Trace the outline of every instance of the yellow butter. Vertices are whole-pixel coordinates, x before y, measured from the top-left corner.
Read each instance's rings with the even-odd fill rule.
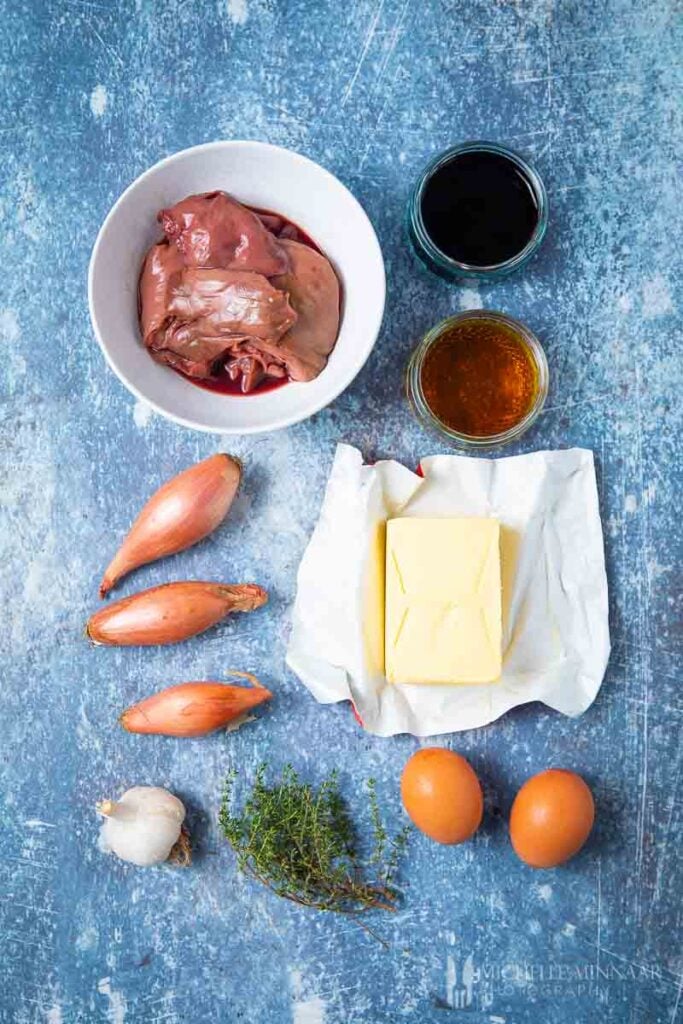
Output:
[[[386,539],[385,624],[385,674],[388,681],[394,683],[449,684],[491,683],[500,677],[502,628],[501,613],[500,527],[497,520],[489,518],[446,518],[440,519],[401,518],[388,520]]]

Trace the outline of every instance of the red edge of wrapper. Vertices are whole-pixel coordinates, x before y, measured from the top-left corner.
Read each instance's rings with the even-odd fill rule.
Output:
[[[354,702],[351,699],[350,703],[353,716],[358,724],[364,729],[364,723],[358,712]]]

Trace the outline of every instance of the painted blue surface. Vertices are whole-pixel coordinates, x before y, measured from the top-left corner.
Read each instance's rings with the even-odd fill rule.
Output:
[[[0,1013],[1,1022],[380,1024],[399,1021],[503,1024],[675,1024],[683,1019],[681,933],[681,701],[676,569],[680,569],[680,362],[676,310],[681,228],[675,156],[680,133],[680,27],[674,0],[401,2],[320,3],[235,0],[207,3],[86,0],[26,4],[0,0],[0,372],[2,376],[2,673]],[[221,780],[231,764],[250,774],[261,758],[279,766],[290,760],[313,780],[337,766],[354,809],[363,811],[362,779],[373,774],[392,823],[400,822],[397,777],[416,740],[378,740],[362,733],[345,707],[319,708],[283,665],[297,563],[314,523],[337,439],[413,464],[436,445],[411,419],[401,393],[401,370],[416,339],[441,316],[474,305],[502,309],[528,322],[545,344],[553,379],[547,410],[516,451],[578,444],[596,452],[611,590],[612,660],[596,704],[578,721],[529,706],[483,730],[445,740],[472,759],[486,787],[486,822],[472,844],[448,850],[415,835],[402,874],[406,897],[400,913],[373,921],[388,949],[350,923],[289,906],[239,876],[214,824]],[[363,202],[379,233],[387,264],[389,290],[385,328],[366,368],[345,395],[311,421],[272,436],[226,442],[173,426],[135,403],[106,367],[89,326],[84,277],[100,221],[124,186],[156,159],[195,142],[249,136],[294,147],[333,170]],[[172,650],[95,650],[81,635],[102,569],[143,499],[158,482],[195,459],[228,447],[246,460],[246,480],[235,514],[213,539],[183,556],[138,572],[120,591],[191,576],[258,580],[273,592],[270,607]],[[411,183],[428,157],[451,142],[483,136],[511,143],[535,161],[549,188],[552,223],[542,253],[522,274],[491,287],[450,286],[418,269],[405,246],[401,214]],[[261,720],[236,734],[186,742],[125,736],[115,722],[121,707],[163,684],[218,674],[232,666],[254,670],[278,695]],[[599,821],[588,848],[563,870],[536,874],[514,860],[504,821],[521,780],[552,763],[579,769],[595,789]],[[97,852],[94,801],[145,781],[168,786],[186,800],[199,852],[192,870],[133,870]],[[474,974],[470,1000],[462,982],[468,957]]]

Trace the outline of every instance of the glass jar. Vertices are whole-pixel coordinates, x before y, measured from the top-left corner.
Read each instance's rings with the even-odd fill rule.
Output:
[[[445,319],[430,330],[416,347],[408,363],[405,380],[407,396],[415,415],[423,425],[434,430],[457,446],[466,449],[486,449],[504,445],[518,439],[530,428],[540,414],[548,394],[549,378],[548,363],[543,349],[537,338],[525,325],[513,318],[502,313],[484,310],[474,310],[461,313]],[[423,389],[422,371],[425,359],[432,346],[456,326],[470,321],[485,320],[502,325],[515,335],[515,339],[524,349],[534,372],[534,391],[528,409],[518,421],[502,432],[477,436],[458,431],[441,420],[430,407]]]
[[[536,253],[545,235],[548,219],[548,200],[544,184],[536,170],[520,155],[506,146],[487,141],[470,141],[452,147],[438,155],[427,165],[418,179],[409,199],[407,213],[407,225],[409,237],[415,253],[426,267],[440,276],[450,280],[461,278],[494,279],[504,276],[523,266]],[[537,223],[531,236],[522,249],[503,262],[490,265],[476,265],[460,262],[445,254],[432,240],[425,227],[422,211],[422,201],[426,186],[436,171],[462,154],[479,152],[493,154],[506,158],[516,165],[532,192],[537,210]]]

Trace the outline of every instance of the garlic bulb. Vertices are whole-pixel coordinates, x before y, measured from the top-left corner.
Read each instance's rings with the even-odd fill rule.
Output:
[[[125,861],[140,866],[149,866],[162,863],[168,859],[173,848],[181,836],[181,829],[186,813],[183,803],[175,796],[161,787],[136,786],[126,791],[117,801],[106,800],[96,804],[96,809],[105,819],[100,831],[99,846],[103,852],[112,852]]]

